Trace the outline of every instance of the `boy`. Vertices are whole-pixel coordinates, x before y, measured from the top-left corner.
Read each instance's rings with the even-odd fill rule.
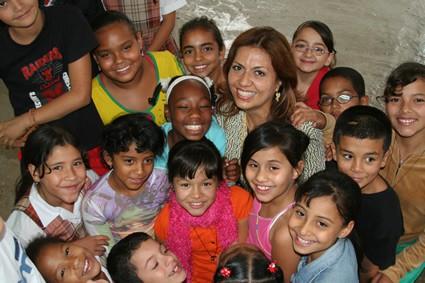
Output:
[[[353,106],[343,112],[337,121],[334,132],[334,138],[333,156],[337,163],[338,170],[348,175],[358,183],[362,193],[361,212],[356,226],[365,255],[363,259],[360,277],[362,282],[369,282],[378,270],[383,270],[394,264],[396,244],[403,232],[403,224],[399,200],[395,192],[379,174],[380,169],[385,166],[389,153],[389,148],[391,140],[391,126],[390,122],[384,113],[378,109],[367,106]]]
[[[350,107],[357,105],[368,105],[368,96],[365,95],[365,85],[364,80],[360,73],[353,69],[348,67],[338,67],[329,71],[322,79],[320,85],[320,93],[319,102],[320,110],[333,116],[337,119],[341,114],[344,111]]]
[[[96,153],[100,142],[102,123],[94,105],[91,101],[91,74],[90,51],[97,46],[97,42],[86,20],[78,9],[72,6],[51,7],[47,8],[40,7],[38,0],[11,0],[2,2],[0,10],[0,20],[4,25],[0,30],[0,75],[9,91],[9,98],[16,117],[9,120],[0,122],[0,144],[8,147],[15,146],[24,146],[23,141],[18,139],[27,131],[34,128],[38,125],[50,122],[70,130],[79,137],[84,146],[89,152],[89,161],[92,169],[99,174],[104,173],[100,158]]]
[[[381,172],[382,176],[387,179],[399,196],[404,221],[405,234],[401,237],[397,247],[397,255],[395,264],[377,275],[374,282],[414,282],[425,267],[425,177],[424,173],[425,165],[425,65],[413,62],[407,62],[397,67],[390,75],[387,81],[383,98],[385,102],[386,111],[392,125],[394,133],[390,149],[391,154],[387,165]]]
[[[165,138],[161,128],[157,125],[144,114],[138,113],[121,116],[117,118],[110,124],[106,126],[103,135],[102,148],[104,159],[111,170],[92,185],[85,195],[82,204],[82,213],[85,226],[90,235],[107,235],[110,239],[107,253],[114,244],[134,232],[143,232],[153,235],[153,224],[157,215],[168,200],[170,187],[165,170],[154,168],[154,157],[162,153]]]
[[[179,260],[174,253],[169,250],[163,245],[153,239],[145,233],[141,232],[136,232],[123,239],[114,246],[109,255],[107,263],[108,270],[115,283],[128,282],[141,282],[148,283],[169,282],[180,283],[185,281],[186,277],[186,273]]]

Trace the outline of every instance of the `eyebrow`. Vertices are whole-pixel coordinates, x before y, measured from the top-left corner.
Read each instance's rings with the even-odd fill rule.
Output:
[[[374,151],[372,152],[367,152],[363,155],[378,155],[380,154]],[[347,153],[351,153],[352,154],[353,152],[349,150],[342,148],[340,148],[340,150]]]

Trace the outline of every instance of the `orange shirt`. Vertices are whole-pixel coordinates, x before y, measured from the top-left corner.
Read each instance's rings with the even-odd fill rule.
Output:
[[[217,261],[218,257],[222,250],[219,239],[219,235],[217,235],[215,227],[207,228],[209,229],[198,227],[195,229],[191,227],[190,237],[192,244],[192,261],[193,265],[192,276],[192,282],[201,283],[211,283],[216,269]],[[231,193],[231,203],[236,222],[247,218],[252,208],[253,200],[250,194],[245,190],[237,186],[230,187]],[[169,218],[169,204],[166,204],[156,219],[154,227],[155,235],[162,240],[167,241],[168,236]],[[217,258],[213,261],[211,261],[211,256],[216,256]]]

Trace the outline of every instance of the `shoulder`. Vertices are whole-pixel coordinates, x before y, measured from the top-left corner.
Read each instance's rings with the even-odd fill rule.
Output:
[[[250,193],[244,189],[238,186],[232,186],[228,189],[230,189],[230,199],[233,211],[237,220],[247,218],[252,209],[253,203],[253,199]]]

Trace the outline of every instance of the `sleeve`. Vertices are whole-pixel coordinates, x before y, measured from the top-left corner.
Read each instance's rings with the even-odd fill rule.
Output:
[[[162,15],[165,15],[175,11],[181,8],[187,4],[186,0],[160,0],[160,12],[161,18],[162,20]]]
[[[215,117],[213,115],[210,128],[206,134],[205,137],[212,141],[219,151],[222,158],[225,154],[226,146],[226,136],[223,130],[219,124],[218,123]]]
[[[253,205],[253,199],[249,192],[238,186],[232,186],[231,188],[230,186],[231,194],[231,202],[232,208],[234,212],[236,220],[239,221],[248,217],[250,212],[251,212]]]
[[[299,129],[307,135],[310,139],[310,143],[304,155],[304,169],[300,179],[301,183],[305,181],[311,176],[315,173],[321,171],[325,169],[325,151],[323,143],[323,137],[321,131],[317,129],[312,126],[312,122],[306,122],[301,125]]]
[[[82,208],[82,215],[84,224],[87,231],[89,235],[93,236],[94,235],[104,235],[110,238],[108,242],[110,244],[106,248],[108,253],[112,247],[116,244],[111,230],[108,222],[104,214],[103,205],[97,202],[97,199],[95,195],[91,194],[86,196],[83,201]]]
[[[94,49],[98,44],[97,40],[94,35],[89,24],[79,9],[73,6],[68,6],[64,7],[56,7],[62,10],[61,18],[63,19],[66,24],[64,32],[66,53],[68,54],[69,59],[69,63],[75,62],[88,53]]]
[[[325,126],[324,127],[321,131],[322,131],[323,138],[323,142],[325,145],[331,143],[333,140],[333,133],[336,121],[334,117],[331,115],[318,110],[320,113],[324,115],[326,122]]]
[[[16,236],[19,240],[23,247],[26,248],[31,241],[35,238],[45,236],[45,234],[37,224],[27,215],[23,212],[14,210],[10,215],[6,223],[9,229],[11,229]]]
[[[423,264],[425,260],[425,229],[413,245],[407,247],[401,252],[396,256],[396,261],[394,265],[381,272],[387,276],[394,282],[399,282],[399,280],[405,276],[408,271],[409,273],[412,269],[417,268]]]
[[[158,215],[155,221],[154,226],[155,236],[164,241],[167,241],[168,237],[169,217],[169,204],[166,204],[162,209]]]

